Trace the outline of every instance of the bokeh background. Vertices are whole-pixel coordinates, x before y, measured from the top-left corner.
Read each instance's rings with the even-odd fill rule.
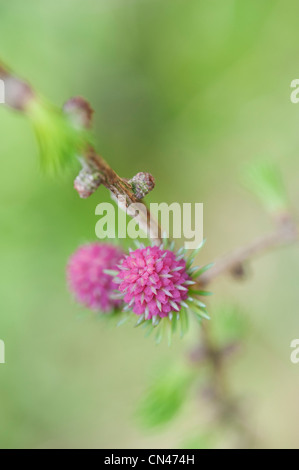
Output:
[[[298,212],[299,140],[299,106],[290,102],[290,82],[299,76],[298,2],[277,0],[108,0],[26,0],[0,0],[0,31],[1,59],[59,106],[70,96],[79,94],[90,100],[95,110],[95,134],[100,152],[122,176],[130,177],[140,171],[150,171],[158,182],[148,201],[204,202],[204,234],[208,241],[199,261],[204,263],[270,229],[271,223],[263,210],[239,183],[243,164],[264,156],[280,164],[294,209]],[[198,339],[198,332],[192,331],[184,341],[175,340],[171,348],[144,339],[142,332],[125,325],[121,329],[109,326],[76,306],[68,294],[65,281],[65,267],[68,257],[80,243],[95,239],[95,205],[110,198],[103,188],[86,201],[80,200],[72,187],[73,174],[52,179],[40,172],[37,146],[29,123],[21,116],[0,106],[0,195],[0,337],[6,344],[6,365],[0,365],[0,448],[90,447],[101,448],[172,448],[185,446],[187,441],[204,433],[208,423],[205,407],[198,403],[196,395],[186,402],[181,413],[168,427],[152,430],[141,427],[134,410],[157,366],[179,362]],[[213,285],[212,322],[217,322],[217,310],[224,304],[235,303],[248,319],[248,331],[241,356],[228,364],[231,387],[248,405],[251,426],[261,447],[299,447],[299,367],[290,362],[290,341],[299,336],[299,248],[294,246],[266,256],[252,264],[250,278],[244,283],[236,283],[228,279],[220,279]],[[222,430],[212,448],[233,446],[228,431]]]

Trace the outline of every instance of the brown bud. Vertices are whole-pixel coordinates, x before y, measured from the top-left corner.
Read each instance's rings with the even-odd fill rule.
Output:
[[[155,186],[155,182],[154,178],[150,173],[140,172],[131,179],[129,181],[130,186],[131,184],[132,190],[133,192],[138,199],[143,199],[149,192],[153,190]]]
[[[4,83],[4,100],[5,104],[17,110],[22,111],[26,111],[27,106],[30,101],[35,97],[34,93],[30,86],[25,82],[11,75],[4,69],[0,67],[0,78]]]
[[[88,101],[83,98],[79,96],[78,97],[74,97],[70,99],[64,104],[63,108],[64,112],[68,115],[75,126],[81,128],[90,128],[92,123],[93,112],[94,112],[90,105]]]
[[[74,182],[74,187],[78,193],[81,198],[87,198],[93,194],[98,188],[102,182],[102,178],[100,174],[93,168],[86,163],[76,178]]]
[[[230,272],[233,278],[240,280],[244,279],[246,275],[247,272],[246,271],[245,265],[241,263],[237,263],[239,264],[235,264],[231,269]]]

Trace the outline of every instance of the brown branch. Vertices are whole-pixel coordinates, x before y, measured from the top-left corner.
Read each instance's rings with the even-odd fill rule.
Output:
[[[162,230],[155,218],[151,214],[149,209],[144,202],[137,198],[133,191],[131,186],[127,180],[120,177],[118,175],[101,156],[97,155],[93,149],[92,149],[84,155],[87,162],[91,164],[100,174],[102,179],[101,183],[110,191],[121,208],[129,213],[128,210],[132,204],[142,203],[145,209],[145,214],[142,210],[136,217],[136,220],[138,220],[140,227],[148,234],[150,239],[158,244],[162,242]]]
[[[239,248],[216,261],[215,264],[198,279],[198,283],[201,285],[206,285],[213,281],[218,276],[229,273],[233,274],[243,271],[243,265],[249,260],[268,251],[293,243],[299,240],[298,228],[289,215],[281,218],[276,230],[269,234],[267,234],[256,239],[246,246]]]

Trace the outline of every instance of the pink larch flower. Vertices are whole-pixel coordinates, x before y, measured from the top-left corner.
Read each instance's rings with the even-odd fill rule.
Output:
[[[70,258],[67,268],[67,277],[70,290],[74,293],[75,297],[78,302],[95,311],[109,312],[115,308],[119,307],[122,302],[113,298],[113,294],[117,286],[110,275],[103,271],[108,270],[115,269],[116,265],[122,260],[124,253],[116,246],[104,243],[92,243],[81,246]]]
[[[171,318],[173,312],[179,312],[184,307],[188,308],[186,302],[190,285],[194,283],[187,272],[186,262],[183,256],[179,256],[172,251],[163,248],[163,247],[152,246],[145,248],[141,248],[132,252],[121,262],[118,277],[120,281],[118,288],[124,295],[124,300],[136,315],[144,315],[145,320],[161,318],[169,316]]]

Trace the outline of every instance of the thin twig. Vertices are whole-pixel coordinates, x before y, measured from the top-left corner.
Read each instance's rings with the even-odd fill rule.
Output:
[[[85,159],[95,167],[102,177],[102,184],[109,190],[120,207],[122,209],[130,213],[129,209],[132,204],[143,204],[144,207],[144,211],[140,211],[136,218],[140,226],[149,236],[151,240],[159,244],[162,242],[162,229],[144,202],[138,199],[133,192],[131,186],[126,179],[121,178],[108,164],[101,156],[95,153],[94,149],[90,148],[90,151],[84,155]]]
[[[198,279],[199,285],[206,285],[213,281],[217,277],[224,274],[232,273],[242,267],[245,262],[272,249],[278,248],[295,242],[299,240],[298,228],[291,218],[285,218],[285,220],[280,224],[276,230],[269,234],[259,237],[249,244],[239,248],[216,261],[215,264]]]

